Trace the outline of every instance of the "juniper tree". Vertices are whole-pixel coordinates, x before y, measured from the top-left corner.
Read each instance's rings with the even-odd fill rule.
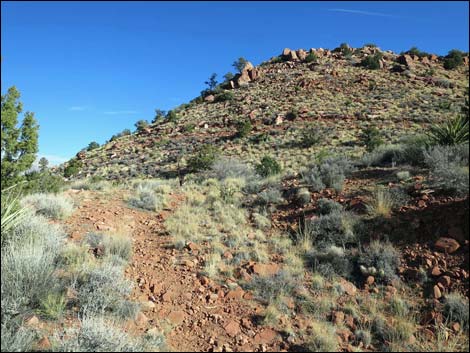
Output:
[[[208,85],[208,89],[211,91],[213,91],[216,87],[218,83],[216,79],[217,74],[215,73],[214,73],[209,77],[208,81],[205,81],[205,84]]]
[[[24,173],[31,167],[35,159],[38,148],[38,131],[39,127],[32,112],[25,112],[21,126],[18,127],[18,117],[23,109],[22,104],[19,100],[20,96],[20,92],[14,86],[9,88],[7,93],[1,96],[1,188],[3,189],[17,182],[24,177]]]

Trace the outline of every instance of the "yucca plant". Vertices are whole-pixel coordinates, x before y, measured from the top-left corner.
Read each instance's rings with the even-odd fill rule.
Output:
[[[1,197],[1,241],[2,249],[6,240],[7,234],[20,222],[27,212],[27,209],[19,206],[19,202],[18,201],[19,197],[12,192],[13,186],[8,188],[1,191],[2,196]]]
[[[435,125],[431,126],[429,133],[427,134],[429,138],[431,143],[442,145],[456,145],[464,143],[469,141],[469,120],[468,116],[464,115],[459,115],[454,118],[444,123],[439,125]]]

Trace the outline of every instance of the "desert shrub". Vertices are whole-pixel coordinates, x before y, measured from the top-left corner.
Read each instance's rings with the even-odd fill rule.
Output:
[[[311,63],[309,62],[315,62],[315,64],[318,60],[317,56],[314,54],[316,53],[310,52],[305,59],[305,62]]]
[[[393,193],[386,189],[380,188],[375,190],[370,201],[367,202],[366,207],[368,214],[374,217],[389,217],[391,213],[392,209],[398,205],[398,200],[395,198]]]
[[[39,313],[46,318],[56,320],[62,317],[65,311],[66,307],[66,299],[64,293],[60,292],[53,292],[48,294],[43,298],[41,298],[39,305]]]
[[[282,195],[279,189],[272,187],[270,187],[266,189],[257,194],[257,203],[261,205],[276,204],[280,203],[284,200],[283,199]]]
[[[125,261],[129,261],[132,255],[132,242],[130,238],[126,236],[116,235],[110,236],[112,235],[108,235],[103,237],[103,242],[102,242],[105,254],[105,255],[116,256],[120,258]]]
[[[443,65],[446,70],[451,70],[456,68],[462,65],[463,64],[463,60],[464,54],[462,51],[456,49],[452,49],[454,50],[449,51],[447,55],[445,56]]]
[[[10,232],[17,233],[9,237],[10,241],[2,244],[1,267],[2,279],[1,283],[2,303],[2,323],[19,314],[23,315],[39,307],[41,300],[53,291],[60,289],[62,285],[55,275],[57,258],[64,239],[63,233],[57,228],[49,225],[45,219],[35,216],[30,216],[21,220]],[[2,228],[2,238],[4,230]]]
[[[43,194],[35,194],[29,195],[21,200],[22,205],[26,207],[30,207],[38,214],[40,214],[52,219],[58,220],[63,219],[67,217],[72,213],[73,209],[73,204],[71,200],[62,196],[50,194]]]
[[[396,296],[393,296],[390,300],[388,304],[388,309],[394,316],[398,316],[405,317],[409,314],[410,308],[408,303],[401,298]]]
[[[257,179],[254,170],[244,163],[235,158],[220,158],[215,161],[212,165],[211,169],[210,174],[219,180],[223,180],[229,178],[233,178],[242,179],[247,182],[252,180]]]
[[[63,334],[55,336],[56,343],[53,347],[55,352],[136,352],[163,351],[164,347],[164,339],[162,335],[152,336],[148,334],[140,339],[133,337],[122,329],[113,321],[100,317],[86,316],[81,319],[79,327],[66,330]]]
[[[317,212],[322,215],[325,215],[330,214],[334,212],[340,212],[343,208],[341,204],[333,200],[325,198],[322,198],[317,201]]]
[[[315,164],[308,169],[302,172],[302,177],[314,191],[320,191],[326,187],[333,188],[338,191],[342,190],[344,181],[347,175],[349,175],[354,169],[353,165],[349,159],[342,157],[328,157],[319,164]]]
[[[406,181],[410,179],[411,177],[411,175],[409,171],[401,171],[396,173],[397,179],[400,181]]]
[[[366,151],[370,152],[374,150],[379,146],[383,144],[383,140],[381,137],[380,131],[377,128],[373,127],[368,127],[363,133],[360,137],[360,138],[362,142],[366,147]]]
[[[348,244],[354,243],[357,241],[355,233],[358,221],[357,217],[348,212],[339,211],[333,210],[332,212],[312,219],[305,220],[303,227],[303,234],[311,240],[312,244],[318,247],[327,247],[332,245],[344,247]]]
[[[136,130],[137,132],[141,132],[148,128],[149,124],[147,120],[140,120],[135,123]]]
[[[327,279],[332,279],[336,276],[340,276],[346,278],[350,277],[352,266],[349,254],[341,247],[332,245],[327,247],[315,248],[307,254],[308,263],[314,271],[320,274]]]
[[[469,303],[467,299],[461,295],[455,293],[451,293],[446,296],[443,309],[443,313],[448,322],[458,322],[464,331],[469,329]]]
[[[396,272],[400,264],[400,254],[391,243],[388,242],[372,241],[358,257],[357,263],[361,272],[364,276],[368,275],[372,275],[379,279],[387,282],[396,278]]]
[[[359,344],[361,342],[363,343],[364,347],[369,347],[372,341],[372,337],[371,334],[369,330],[367,330],[359,329],[355,331],[355,340],[356,344]]]
[[[64,169],[64,176],[67,178],[74,176],[78,174],[83,165],[82,161],[81,161],[77,159],[73,159],[69,161],[67,165]]]
[[[168,122],[170,122],[175,123],[178,119],[177,113],[173,110],[169,110],[166,115],[166,118]]]
[[[417,47],[413,46],[413,47],[408,50],[409,51],[403,52],[400,54],[415,55],[421,58],[422,57],[430,56],[431,54],[428,53],[420,50]]]
[[[242,138],[243,138],[249,135],[252,130],[253,127],[250,120],[246,119],[238,122],[237,121],[236,127],[237,133],[237,137]]]
[[[463,145],[451,146],[435,146],[429,149],[424,152],[425,162],[430,169],[431,183],[432,186],[455,194],[467,194],[469,189],[469,148],[467,143]]]
[[[187,163],[189,169],[196,172],[197,171],[206,170],[210,168],[216,160],[220,153],[218,149],[210,144],[206,144],[201,147],[194,155],[189,158]]]
[[[99,143],[95,142],[97,141],[94,141],[90,142],[86,149],[88,150],[86,151],[91,151],[100,147]]]
[[[123,301],[130,295],[132,288],[132,283],[128,280],[124,278],[122,267],[116,266],[108,261],[104,261],[96,266],[89,266],[84,268],[78,277],[75,285],[77,293],[77,297],[80,304],[80,309],[82,313],[103,313],[108,312],[115,313],[122,310]]]
[[[299,288],[299,283],[297,278],[291,274],[284,271],[281,271],[276,274],[269,276],[261,276],[255,275],[252,280],[244,285],[247,289],[252,291],[255,297],[269,304],[274,303],[282,296],[290,297],[294,297],[294,291]]]
[[[281,171],[281,167],[279,163],[272,157],[268,156],[264,156],[261,161],[260,164],[256,165],[256,172],[263,177],[266,177],[272,175],[279,174]]]
[[[1,334],[1,352],[28,352],[32,351],[33,345],[37,339],[37,335],[34,329],[18,325],[4,322],[2,319]]]
[[[458,115],[453,118],[441,124],[432,125],[428,133],[428,136],[431,142],[440,145],[455,145],[469,142],[469,120],[467,116],[463,115]]]
[[[331,352],[338,351],[338,341],[334,327],[330,324],[326,323],[315,322],[313,325],[312,335],[307,338],[308,340],[306,345],[309,352]]]
[[[65,267],[74,271],[79,269],[85,264],[91,260],[91,255],[88,251],[88,247],[84,244],[79,245],[74,243],[70,242],[60,251],[57,261],[60,266]]]
[[[221,102],[230,101],[234,100],[234,93],[230,91],[226,91],[224,92],[219,94],[215,96],[215,98],[214,102]]]
[[[323,137],[323,132],[317,128],[311,127],[303,130],[301,136],[300,144],[302,147],[307,148],[317,145],[322,141]]]
[[[311,201],[311,196],[310,191],[306,188],[301,188],[297,190],[296,195],[296,199],[299,204],[303,206],[304,206],[310,203]]]
[[[364,67],[368,69],[375,70],[380,69],[380,60],[382,59],[382,55],[379,53],[375,53],[377,54],[367,56],[361,60],[360,65],[360,66]]]
[[[153,191],[143,187],[138,187],[136,191],[136,195],[129,198],[128,202],[130,206],[147,210],[152,211],[157,211],[164,207],[165,201],[165,196],[161,194],[158,194]]]

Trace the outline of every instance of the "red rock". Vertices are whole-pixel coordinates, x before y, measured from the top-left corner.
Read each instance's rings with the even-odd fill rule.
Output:
[[[251,268],[252,272],[255,274],[262,276],[270,276],[274,275],[279,272],[280,266],[277,264],[254,264]]]
[[[148,320],[148,319],[144,313],[140,312],[139,312],[136,317],[135,320],[135,324],[138,326],[143,326],[147,324]]]
[[[191,251],[198,251],[200,249],[198,245],[192,242],[190,242],[187,244],[187,248]]]
[[[369,285],[371,285],[375,282],[375,278],[372,276],[368,276],[366,279],[366,283]]]
[[[352,283],[342,279],[340,283],[342,287],[346,293],[347,294],[351,296],[355,295],[357,291],[357,288]]]
[[[438,266],[434,266],[431,272],[431,273],[433,276],[437,276],[436,277],[441,275],[441,272]]]
[[[25,322],[25,326],[32,327],[39,325],[39,321],[40,322],[37,316],[33,315],[32,317],[28,318]]]
[[[185,317],[185,313],[182,311],[173,311],[168,315],[168,319],[172,324],[177,325],[181,324],[184,321]]]
[[[171,302],[173,299],[174,294],[170,291],[168,291],[163,294],[162,299],[165,302]]]
[[[440,277],[438,280],[439,283],[443,285],[443,287],[448,288],[450,287],[451,283],[451,279],[450,277],[445,275],[445,276]]]
[[[239,287],[237,287],[237,288],[228,292],[226,296],[225,294],[225,298],[229,300],[239,299],[243,298],[243,297],[245,293],[243,289]]]
[[[452,328],[455,332],[459,332],[460,330],[460,324],[457,322],[456,322],[452,324]]]
[[[336,326],[342,324],[345,318],[345,316],[344,312],[340,311],[334,311],[331,316],[332,320]]]
[[[253,342],[256,344],[267,344],[271,342],[276,338],[277,334],[277,332],[271,329],[265,329],[254,336]]]
[[[349,339],[350,338],[352,333],[351,332],[349,329],[340,329],[336,330],[336,333],[340,339],[341,342],[339,343],[348,343]]]
[[[441,291],[437,285],[434,285],[433,290],[433,297],[436,299],[438,299],[442,297],[442,295]]]
[[[228,322],[224,327],[225,330],[229,336],[234,337],[240,333],[240,326],[238,323],[238,322],[232,320]]]
[[[204,100],[204,101],[209,102],[213,102],[215,99],[214,95],[209,95],[205,97]]]
[[[454,239],[450,238],[442,237],[438,239],[434,245],[435,249],[438,251],[451,254],[460,248],[460,244]]]
[[[44,336],[38,341],[36,345],[36,349],[40,351],[46,351],[50,349],[51,348],[51,344],[47,336]]]

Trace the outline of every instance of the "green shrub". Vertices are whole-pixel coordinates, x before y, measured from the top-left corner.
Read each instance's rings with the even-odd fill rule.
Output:
[[[58,193],[64,188],[65,184],[64,180],[61,176],[52,174],[50,171],[47,170],[42,172],[35,171],[25,174],[26,184],[22,188],[23,192],[28,194],[31,193]]]
[[[303,206],[304,206],[310,203],[311,201],[311,195],[309,190],[307,189],[309,188],[301,188],[297,190],[296,195],[296,199],[299,204]]]
[[[420,50],[416,47],[414,46],[407,51],[400,54],[415,55],[421,58],[424,57],[430,56],[431,54]]]
[[[383,140],[381,137],[380,131],[377,128],[373,127],[368,127],[363,133],[360,138],[360,139],[365,146],[367,151],[370,152],[374,150],[379,146],[383,144]]]
[[[242,179],[246,182],[252,181],[258,178],[255,173],[253,169],[246,164],[235,158],[218,158],[212,165],[211,170],[211,174],[220,181],[230,178]]]
[[[175,123],[178,119],[178,117],[175,111],[173,110],[169,110],[167,113],[166,118],[168,122],[170,122]]]
[[[246,289],[251,290],[256,298],[261,300],[269,304],[274,303],[281,297],[284,296],[290,297],[294,296],[293,292],[300,286],[297,278],[291,274],[284,271],[281,271],[276,274],[268,276],[261,276],[255,275],[252,280],[245,285]]]
[[[148,128],[149,124],[148,121],[144,120],[140,120],[135,123],[136,130],[137,132],[141,132]]]
[[[379,53],[377,53],[373,55],[370,55],[362,59],[359,65],[368,69],[375,70],[380,69],[380,60],[382,59],[382,55]]]
[[[310,52],[305,59],[305,62],[311,63],[309,62],[316,62],[314,63],[318,62],[318,59],[316,55],[314,54],[316,53]]]
[[[272,157],[268,156],[264,156],[261,161],[260,164],[256,165],[256,172],[263,177],[271,176],[272,175],[279,174],[281,171],[281,167],[279,163]]]
[[[220,102],[231,101],[234,99],[234,95],[233,92],[229,91],[225,91],[225,92],[219,94],[215,96],[215,98],[214,102]]]
[[[67,165],[64,169],[64,176],[67,178],[74,176],[78,174],[83,165],[83,164],[80,160],[76,159],[71,159],[73,160],[69,161]]]
[[[323,323],[315,323],[313,326],[313,331],[312,335],[308,337],[307,347],[308,351],[313,352],[333,352],[338,351],[338,345],[339,345],[336,333],[334,328],[331,324]]]
[[[220,153],[218,149],[210,144],[206,144],[201,147],[188,161],[188,168],[194,172],[209,169],[213,164],[219,155]]]
[[[312,127],[302,130],[300,145],[305,148],[308,148],[319,144],[323,139],[323,133],[325,133],[317,128]]]
[[[243,138],[249,135],[252,130],[253,127],[250,120],[246,119],[247,120],[242,120],[237,123],[236,125],[237,133],[237,137],[242,138]]]
[[[99,143],[95,142],[97,141],[92,141],[92,143],[91,141],[87,147],[87,151],[91,151],[100,147]]]
[[[396,278],[396,273],[400,263],[400,254],[391,243],[387,242],[374,241],[369,244],[359,256],[357,261],[360,271],[364,276],[371,275],[375,276],[379,280],[390,281]]]
[[[62,317],[65,311],[66,307],[66,301],[64,293],[56,292],[52,293],[48,293],[45,297],[40,300],[40,306],[39,310],[40,314],[49,319],[56,320]]]
[[[262,205],[277,204],[282,202],[283,198],[281,193],[279,189],[272,187],[270,187],[260,192],[257,196],[257,203]]]
[[[463,52],[456,49],[452,49],[454,50],[449,51],[447,56],[444,59],[444,63],[443,65],[446,70],[451,70],[456,68],[462,65],[463,64],[463,60],[464,54]]]
[[[106,256],[107,255],[120,257],[123,261],[129,261],[132,255],[132,242],[130,238],[126,236],[116,235],[110,235],[103,237],[103,242],[102,242]]]

